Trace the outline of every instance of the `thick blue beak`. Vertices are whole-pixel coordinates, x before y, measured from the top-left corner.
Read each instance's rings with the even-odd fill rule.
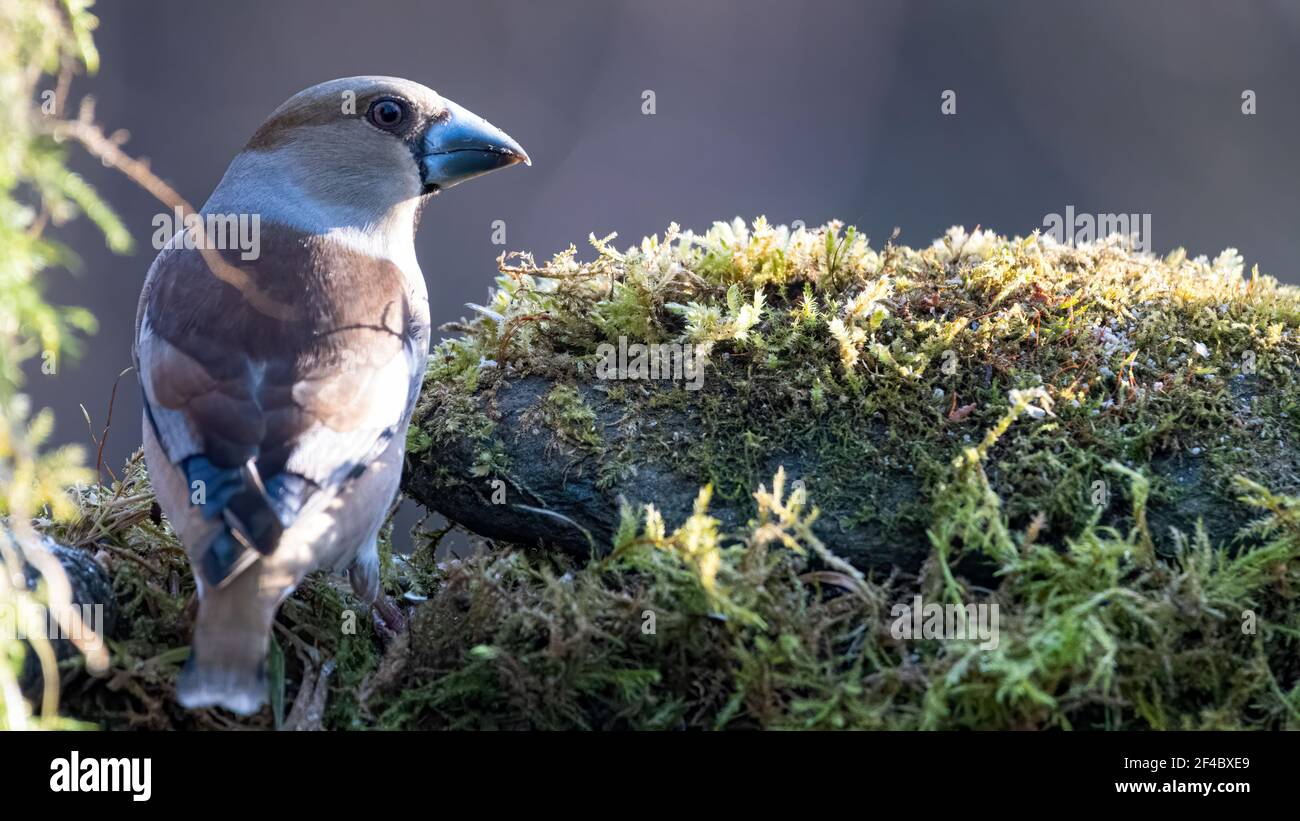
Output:
[[[465,181],[520,162],[531,165],[530,159],[522,147],[505,133],[477,115],[446,98],[447,115],[430,126],[425,134],[419,161],[423,183],[427,191],[436,191],[451,187]]]

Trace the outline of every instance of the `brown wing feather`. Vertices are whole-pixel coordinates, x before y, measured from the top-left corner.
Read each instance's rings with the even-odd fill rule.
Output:
[[[273,226],[263,226],[260,259],[245,263],[235,251],[220,253],[223,263],[239,267],[248,277],[241,287],[219,277],[199,250],[181,249],[164,252],[154,266],[142,296],[138,322],[140,371],[150,408],[170,421],[159,425],[163,447],[174,462],[202,453],[220,468],[234,468],[253,458],[264,479],[277,474],[291,459],[305,466],[306,477],[321,484],[346,467],[345,462],[365,458],[383,431],[398,424],[405,408],[380,389],[400,370],[411,379],[405,354],[411,307],[405,280],[397,266],[338,243]],[[293,457],[305,438],[320,439],[322,435],[333,439],[324,464]],[[257,307],[268,300],[293,307],[293,317],[273,316]]]

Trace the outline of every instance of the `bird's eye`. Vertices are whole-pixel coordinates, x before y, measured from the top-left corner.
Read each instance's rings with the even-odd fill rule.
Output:
[[[371,105],[368,114],[368,118],[373,125],[385,130],[393,130],[399,127],[406,118],[406,107],[401,103],[395,100],[386,98],[378,100]]]

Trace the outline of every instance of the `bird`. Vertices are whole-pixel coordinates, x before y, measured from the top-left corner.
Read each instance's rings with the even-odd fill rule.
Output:
[[[148,271],[138,305],[133,358],[143,394],[142,435],[146,466],[161,510],[184,546],[196,581],[197,607],[189,656],[177,680],[178,701],[186,708],[223,707],[241,716],[259,712],[267,697],[266,661],[273,622],[280,605],[311,571],[346,572],[358,600],[377,607],[385,623],[400,630],[401,613],[381,595],[378,535],[399,489],[407,430],[425,371],[430,335],[430,300],[413,244],[419,218],[432,197],[460,183],[531,159],[515,140],[474,113],[418,83],[396,77],[360,76],[332,80],[296,93],[272,112],[238,153],[202,208],[166,241]],[[249,217],[257,241],[240,244],[202,226]]]

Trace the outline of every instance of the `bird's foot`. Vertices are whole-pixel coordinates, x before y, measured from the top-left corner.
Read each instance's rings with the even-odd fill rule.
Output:
[[[396,605],[385,595],[381,594],[375,601],[372,610],[372,620],[385,646],[407,629],[407,619]]]

